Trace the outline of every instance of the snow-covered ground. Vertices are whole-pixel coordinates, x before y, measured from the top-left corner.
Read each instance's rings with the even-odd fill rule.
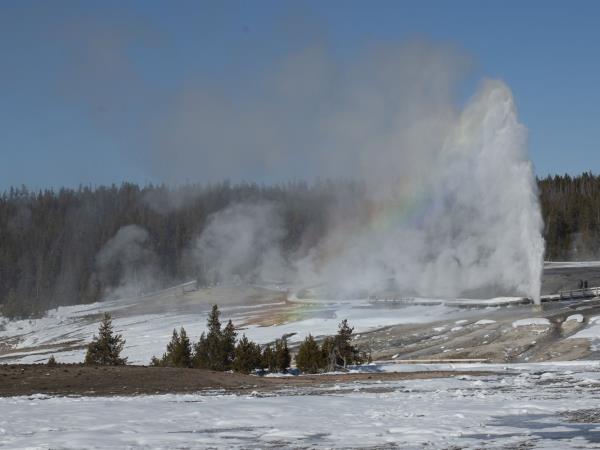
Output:
[[[389,363],[370,365],[353,370],[372,373],[372,381],[319,384],[247,396],[217,393],[121,397],[58,397],[39,395],[28,397],[0,398],[0,448],[257,448],[371,447],[424,448],[600,448],[600,423],[569,423],[563,412],[596,409],[600,403],[600,361],[570,361],[535,363],[404,364],[395,352],[415,347],[414,356],[426,359],[430,353],[423,353],[424,343],[430,342],[444,358],[449,348],[456,349],[448,358],[464,358],[464,347],[472,343],[487,361],[496,344],[501,355],[520,340],[527,343],[525,352],[552,327],[578,346],[582,337],[600,348],[600,319],[593,303],[582,302],[580,306],[551,304],[542,309],[520,305],[466,309],[447,304],[393,306],[361,300],[347,301],[317,300],[286,302],[274,297],[262,303],[262,296],[252,303],[221,303],[222,320],[232,319],[248,337],[262,344],[292,333],[290,341],[297,342],[310,333],[317,336],[335,333],[340,320],[348,318],[357,335],[373,329],[372,340],[390,344]],[[185,327],[193,341],[204,331],[212,300],[201,303],[190,293],[179,299],[169,298],[169,308],[157,309],[160,298],[146,309],[147,300],[117,301],[58,308],[40,319],[0,323],[0,362],[44,362],[53,353],[59,362],[82,362],[84,346],[97,331],[99,316],[106,311],[113,313],[115,329],[128,340],[124,353],[132,364],[147,364],[152,356],[162,354],[174,328]],[[380,372],[463,371],[473,375],[430,379],[393,381],[377,376]],[[407,328],[395,336],[392,326],[407,324]],[[486,376],[477,375],[478,370],[494,373]],[[567,360],[573,348],[565,347]],[[13,346],[9,352],[1,344]]]
[[[126,340],[124,354],[130,364],[148,364],[152,356],[160,356],[164,351],[174,328],[184,327],[192,341],[196,341],[206,328],[206,320],[211,304],[196,306],[190,309],[176,308],[158,313],[143,313],[143,308],[137,308],[130,312],[132,302],[114,301],[83,305],[61,307],[50,311],[41,319],[13,321],[0,321],[0,342],[11,342],[12,352],[0,356],[0,363],[34,363],[45,362],[52,353],[59,362],[71,363],[83,361],[85,350],[83,345],[90,341],[97,331],[100,316],[104,311],[113,313],[113,324],[116,332],[121,333]],[[222,321],[232,319],[237,326],[242,326],[239,331],[258,343],[270,342],[286,334],[291,342],[297,342],[303,339],[310,333],[315,336],[334,335],[341,320],[347,319],[358,333],[391,325],[411,323],[425,323],[456,317],[461,313],[459,309],[443,305],[431,306],[414,305],[392,310],[388,305],[371,304],[366,300],[314,302],[308,305],[298,304],[271,303],[251,305],[225,305],[220,308]],[[274,314],[273,308],[281,308],[281,317],[268,321],[269,325],[264,325],[261,320]]]
[[[571,268],[587,268],[600,267],[600,261],[544,261],[544,269]]]
[[[505,357],[503,349],[537,342],[537,335],[551,333],[553,321],[543,315],[550,311],[560,311],[560,304],[549,304],[546,308],[537,310],[525,305],[492,306],[472,308],[463,308],[448,304],[398,304],[357,299],[349,301],[309,299],[307,303],[297,298],[294,302],[286,302],[280,294],[258,298],[252,303],[245,300],[242,293],[239,301],[227,303],[227,298],[236,292],[231,290],[210,295],[221,295],[220,309],[222,322],[231,318],[242,333],[258,343],[267,343],[287,334],[291,343],[298,342],[310,333],[316,337],[334,334],[341,320],[347,319],[357,335],[387,327],[410,325],[409,330],[387,330],[364,341],[363,345],[375,344],[385,360],[402,350],[416,351],[407,358],[430,358],[441,352],[444,358],[479,358],[497,360]],[[199,299],[193,296],[198,293],[189,293],[177,298],[158,295],[153,298],[142,298],[63,307],[49,311],[45,317],[33,320],[5,321],[0,317],[0,363],[43,363],[53,354],[58,361],[68,363],[83,361],[86,345],[97,331],[102,312],[112,312],[115,330],[126,338],[124,353],[130,364],[148,364],[152,357],[162,355],[174,329],[184,326],[192,341],[196,341],[205,329],[207,314],[215,298]],[[590,342],[592,351],[600,350],[600,324],[594,316],[570,313],[565,323],[566,334],[553,334],[557,338],[584,338]],[[563,345],[558,353],[547,353],[546,358],[562,354],[564,359],[585,358],[590,354],[578,353],[572,357],[569,348]],[[425,342],[439,340],[438,347],[421,352]],[[507,333],[521,340],[500,342],[500,337]],[[591,309],[591,314],[597,314],[591,303],[582,302],[583,307]],[[464,350],[471,347],[480,349],[474,353],[464,354]],[[409,339],[414,345],[409,349]],[[172,295],[174,288],[166,292]],[[582,344],[573,341],[573,346]]]
[[[13,449],[36,448],[154,448],[342,448],[395,447],[404,449],[421,448],[527,448],[544,449],[597,448],[600,444],[600,423],[571,423],[561,413],[599,408],[600,395],[600,369],[596,362],[572,363],[498,367],[498,373],[486,376],[464,376],[419,380],[356,382],[311,387],[249,396],[228,395],[224,393],[125,397],[51,397],[41,395],[0,399],[0,447]]]

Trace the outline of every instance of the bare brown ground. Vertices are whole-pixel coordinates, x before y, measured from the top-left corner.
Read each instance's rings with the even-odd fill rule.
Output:
[[[437,372],[346,374],[269,378],[232,373],[227,373],[196,369],[164,368],[141,366],[100,367],[92,366],[59,364],[52,367],[35,363],[34,365],[0,365],[0,396],[32,395],[38,393],[58,395],[72,395],[95,396],[183,393],[217,390],[224,390],[231,393],[249,393],[254,391],[261,392],[292,388],[312,387],[347,382],[371,382],[379,380],[404,380],[452,377],[465,374],[485,376],[486,372]]]

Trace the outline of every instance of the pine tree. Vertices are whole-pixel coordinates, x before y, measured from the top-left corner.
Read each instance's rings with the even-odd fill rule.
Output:
[[[267,344],[264,348],[262,354],[262,368],[266,368],[272,373],[276,372],[277,368],[277,363],[273,349],[271,345]]]
[[[296,365],[301,372],[310,373],[317,373],[325,368],[325,361],[323,357],[322,352],[314,338],[309,334],[304,341],[299,347],[296,357]]]
[[[109,313],[105,313],[100,325],[98,336],[94,336],[92,341],[88,346],[84,364],[97,365],[123,365],[127,363],[127,358],[121,358],[120,354],[124,347],[125,341],[120,334],[113,334],[112,318]]]
[[[56,366],[57,362],[54,356],[55,355],[51,355],[47,362],[47,365],[51,367]]]
[[[348,325],[347,319],[345,319],[339,324],[337,334],[333,337],[328,337],[322,342],[321,352],[327,371],[333,371],[337,367],[345,367],[350,364],[362,364],[363,360],[357,348],[352,345],[352,335],[354,328]]]
[[[261,353],[260,346],[249,340],[244,334],[235,348],[235,357],[233,361],[233,371],[244,373],[249,373],[261,366]]]
[[[331,372],[335,370],[337,363],[337,359],[336,342],[333,337],[326,337],[323,342],[321,348],[321,352],[324,365],[327,372]]]
[[[221,324],[219,319],[220,313],[216,304],[212,308],[211,312],[207,320],[208,335],[220,336],[221,332]]]
[[[231,338],[233,335],[233,346],[235,342],[235,330],[232,323],[228,329],[226,340],[225,340],[219,319],[220,314],[217,305],[214,305],[207,320],[207,324],[208,332],[202,334],[194,348],[193,367],[202,368],[220,371],[228,370],[233,360],[231,345]]]
[[[236,345],[236,341],[237,333],[233,324],[231,320],[229,320],[223,331],[222,336],[222,351],[224,359],[224,369],[228,371],[231,367],[235,357]]]
[[[335,338],[337,354],[339,360],[338,363],[344,367],[355,362],[358,356],[358,352],[356,348],[352,346],[351,341],[354,328],[349,326],[346,318],[338,325],[338,332]]]
[[[206,335],[203,331],[198,341],[194,346],[194,352],[192,362],[193,367],[198,368],[208,369],[211,365],[210,356],[208,351],[208,347]]]
[[[174,328],[171,340],[168,344],[166,351],[160,359],[153,357],[151,361],[151,365],[156,366],[181,367],[187,368],[192,366],[192,357],[191,344],[184,328],[182,327],[179,334]]]
[[[277,340],[275,344],[275,365],[277,370],[281,372],[286,372],[289,367],[291,363],[291,356],[287,344],[287,338],[283,337]]]

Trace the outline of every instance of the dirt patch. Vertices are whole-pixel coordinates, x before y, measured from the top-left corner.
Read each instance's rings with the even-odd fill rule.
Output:
[[[577,423],[600,423],[600,409],[584,409],[582,410],[568,411],[562,414],[563,418],[564,416],[568,422]]]
[[[271,378],[196,369],[166,368],[139,366],[104,367],[61,364],[54,366],[35,365],[0,365],[0,396],[32,395],[38,393],[61,395],[81,395],[90,396],[186,393],[215,390],[223,390],[233,393],[246,393],[306,387],[351,382],[366,382],[371,383],[377,381],[423,379],[451,377],[468,374],[474,376],[491,374],[487,372],[451,372],[445,371],[433,372],[341,374]]]

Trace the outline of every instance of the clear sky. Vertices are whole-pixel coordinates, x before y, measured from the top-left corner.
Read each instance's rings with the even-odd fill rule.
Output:
[[[214,92],[226,92],[225,98],[245,97],[253,88],[254,80],[264,80],[282,56],[318,42],[326,47],[331,59],[350,62],[369,45],[419,38],[456,46],[469,54],[475,63],[470,79],[477,80],[484,76],[503,79],[511,87],[519,107],[520,119],[530,130],[530,154],[538,174],[600,172],[600,2],[596,1],[348,1],[214,1],[54,1],[3,0],[0,4],[0,189],[23,184],[36,188],[66,185],[160,181],[165,178],[161,162],[168,153],[154,131],[171,122],[181,109],[197,111],[187,104],[186,86],[214,86]],[[199,166],[197,178],[186,171],[185,180],[200,181],[209,176]],[[200,97],[196,102],[222,105],[211,98]],[[239,163],[251,171],[253,162],[241,159]],[[202,160],[189,161],[202,167]]]

